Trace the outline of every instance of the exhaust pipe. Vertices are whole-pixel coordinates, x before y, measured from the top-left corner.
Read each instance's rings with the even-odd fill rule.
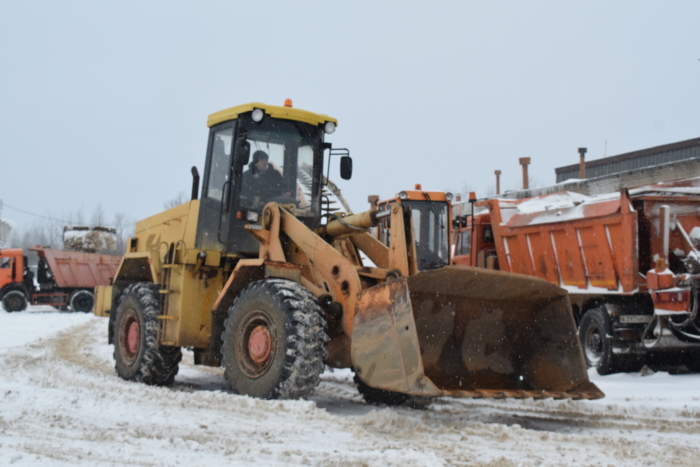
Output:
[[[670,207],[667,205],[662,205],[660,208],[660,220],[662,224],[661,228],[663,243],[663,258],[667,266],[669,264],[668,259],[669,254],[670,232]]]
[[[193,177],[191,200],[196,200],[198,199],[199,185],[200,177],[197,169],[195,165],[190,169]]]

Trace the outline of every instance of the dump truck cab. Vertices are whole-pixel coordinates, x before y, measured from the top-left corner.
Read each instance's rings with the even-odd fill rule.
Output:
[[[20,311],[26,308],[29,297],[34,290],[33,279],[33,275],[27,266],[27,260],[21,249],[0,249],[0,298],[6,311]]]
[[[453,264],[492,269],[498,269],[498,259],[493,231],[489,214],[483,211],[473,215],[457,215],[453,220]]]

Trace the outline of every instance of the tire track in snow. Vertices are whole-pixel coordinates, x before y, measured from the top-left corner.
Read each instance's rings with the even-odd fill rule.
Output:
[[[197,465],[229,463],[279,465],[461,465],[465,466],[564,465],[695,465],[699,454],[695,441],[698,428],[697,411],[672,411],[673,421],[663,421],[665,409],[651,408],[635,411],[619,405],[598,405],[574,401],[503,401],[438,399],[429,409],[420,411],[403,408],[375,408],[363,404],[347,372],[325,373],[312,401],[264,401],[226,393],[220,369],[194,366],[188,352],[173,389],[150,387],[123,381],[114,372],[111,346],[106,345],[106,320],[95,318],[44,340],[9,350],[0,360],[1,390],[0,395],[0,461],[38,459],[56,465]]]

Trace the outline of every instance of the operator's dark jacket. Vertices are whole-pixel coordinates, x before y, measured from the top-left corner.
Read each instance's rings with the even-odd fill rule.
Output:
[[[247,171],[242,174],[242,188],[243,204],[250,206],[264,204],[271,198],[281,195],[283,190],[283,176],[269,164],[267,172],[260,172],[252,161]]]

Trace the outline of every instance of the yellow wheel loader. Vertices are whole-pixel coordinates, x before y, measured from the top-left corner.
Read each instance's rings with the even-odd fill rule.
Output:
[[[332,213],[323,194],[325,154],[328,168],[333,156],[340,156],[341,178],[349,179],[353,168],[348,150],[334,148],[323,139],[336,129],[336,119],[292,107],[289,101],[280,107],[253,102],[209,115],[210,133],[200,198],[198,173],[195,168],[191,201],[139,222],[111,287],[98,287],[95,314],[109,317],[109,341],[114,344],[115,369],[122,378],[161,386],[173,383],[183,347],[194,349],[195,364],[223,366],[225,377],[234,392],[262,398],[303,398],[313,391],[325,366],[354,369],[361,393],[369,402],[402,403],[412,396],[599,398],[603,394],[588,380],[565,291],[539,279],[512,274],[451,266],[421,271],[418,266],[417,243],[410,210],[398,204],[382,212],[373,209],[354,216]],[[367,232],[381,221],[392,225],[388,247]]]

